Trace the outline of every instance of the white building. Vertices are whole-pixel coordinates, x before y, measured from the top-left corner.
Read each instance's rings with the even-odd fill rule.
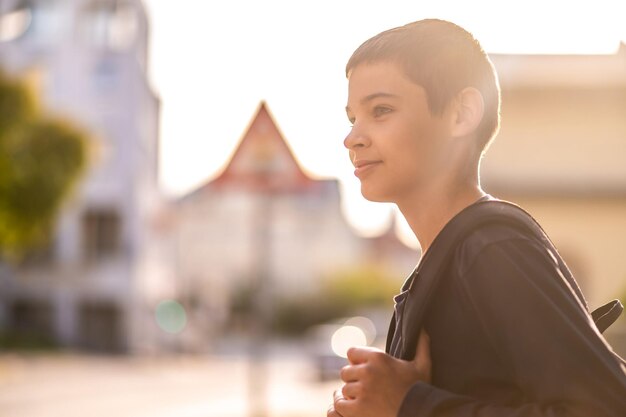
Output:
[[[157,216],[161,204],[157,184],[159,100],[148,85],[146,73],[147,63],[148,21],[140,0],[5,0],[0,3],[0,64],[9,72],[27,76],[41,97],[45,108],[62,117],[67,117],[92,134],[92,152],[89,171],[74,196],[64,209],[46,257],[3,278],[0,302],[4,304],[5,319],[19,330],[32,330],[56,339],[63,344],[99,350],[120,351],[135,350],[158,334],[152,315],[154,302],[174,290],[168,286],[168,251],[158,233]]]

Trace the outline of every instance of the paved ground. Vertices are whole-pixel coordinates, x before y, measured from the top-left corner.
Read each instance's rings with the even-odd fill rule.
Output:
[[[39,355],[0,354],[0,417],[232,417],[246,417],[254,415],[250,410],[250,377],[252,367],[249,360],[242,356],[117,357],[95,356],[68,353]],[[334,389],[339,386],[339,381],[320,382],[316,380],[314,370],[304,356],[282,355],[280,360],[275,354],[266,367],[267,371],[260,379],[258,393],[264,389],[267,414],[256,414],[268,417],[324,417]]]

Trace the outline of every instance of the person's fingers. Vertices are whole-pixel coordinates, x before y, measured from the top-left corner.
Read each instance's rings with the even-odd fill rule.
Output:
[[[342,396],[346,399],[353,400],[362,396],[363,392],[363,385],[358,382],[350,382],[352,383],[347,383],[343,386],[341,390]]]
[[[334,405],[330,405],[327,411],[327,417],[344,417],[335,410]]]
[[[347,352],[347,358],[351,364],[358,364],[367,362],[373,355],[381,354],[379,353],[383,352],[378,349],[371,347],[350,347]]]
[[[343,395],[341,390],[335,390],[333,393],[333,400],[335,404],[338,400],[343,398]]]
[[[333,406],[334,412],[338,413],[341,417],[346,417],[357,415],[355,414],[356,400],[348,399],[344,398],[342,394],[335,391],[335,400]]]
[[[327,411],[327,417],[344,417],[337,411],[336,407],[336,404],[340,401],[344,399],[341,390],[335,390],[333,393],[333,402]]]
[[[365,366],[363,363],[358,365],[348,365],[343,367],[340,371],[340,378],[345,382],[351,382],[359,380],[362,377]]]

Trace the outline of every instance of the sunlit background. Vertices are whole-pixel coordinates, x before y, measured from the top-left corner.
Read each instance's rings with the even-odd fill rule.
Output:
[[[365,202],[341,143],[350,126],[345,115],[346,94],[345,63],[359,43],[383,30],[429,16],[452,20],[473,32],[493,58],[503,89],[502,130],[482,166],[484,185],[492,194],[521,203],[540,220],[573,270],[592,308],[614,298],[626,299],[626,50],[626,19],[619,1],[528,1],[519,3],[488,1],[332,1],[80,0],[0,0],[0,417],[70,416],[247,416],[304,417],[325,415],[348,347],[355,345],[383,346],[394,295],[419,258],[419,247],[392,206]],[[626,322],[622,319],[607,332],[607,339],[621,355],[626,354]]]
[[[249,2],[236,1],[220,3],[191,0],[169,1],[151,0],[145,2],[153,23],[151,43],[149,76],[158,93],[163,98],[161,125],[161,182],[166,192],[176,195],[193,188],[214,175],[223,167],[260,101],[266,101],[304,169],[317,176],[341,178],[345,209],[349,223],[364,233],[379,233],[384,226],[391,206],[368,204],[361,198],[356,180],[342,150],[342,143],[349,126],[344,110],[346,98],[345,64],[352,51],[366,39],[383,30],[425,17],[436,17],[452,20],[473,32],[489,53],[570,54],[611,54],[616,52],[622,39],[626,39],[626,25],[620,1],[530,1],[515,3],[491,1],[393,1],[385,2],[349,0],[336,2],[327,0],[311,3],[280,1]]]

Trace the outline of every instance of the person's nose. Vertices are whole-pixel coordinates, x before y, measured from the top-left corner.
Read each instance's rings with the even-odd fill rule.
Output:
[[[343,145],[349,150],[353,150],[357,148],[360,148],[368,146],[369,142],[366,135],[362,131],[362,129],[355,124],[350,131],[344,140]]]

